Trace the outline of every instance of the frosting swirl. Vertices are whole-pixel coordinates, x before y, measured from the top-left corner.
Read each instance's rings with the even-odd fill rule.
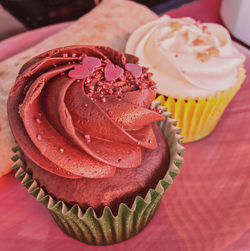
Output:
[[[190,18],[173,18],[165,15],[157,20],[142,26],[131,35],[126,46],[126,52],[133,54],[139,57],[142,64],[148,67],[154,73],[153,80],[157,83],[158,93],[168,96],[188,98],[205,97],[212,95],[219,91],[227,90],[237,83],[239,66],[244,62],[245,58],[243,54],[239,53],[232,43],[229,33],[223,26],[213,23],[206,23],[202,24]]]
[[[46,170],[63,177],[74,178],[86,177],[91,178],[113,177],[116,168],[133,168],[141,165],[142,153],[142,148],[156,149],[157,143],[151,124],[155,121],[164,120],[163,116],[155,111],[149,109],[150,103],[156,97],[155,84],[151,79],[152,74],[148,73],[146,68],[138,65],[137,58],[128,54],[115,51],[107,47],[73,46],[51,50],[32,59],[23,66],[8,99],[8,113],[11,128],[17,142],[27,157]]]

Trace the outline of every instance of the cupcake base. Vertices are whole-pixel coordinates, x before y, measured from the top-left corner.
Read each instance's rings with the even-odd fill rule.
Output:
[[[105,207],[101,216],[102,217],[98,217],[94,209],[90,207],[84,212],[77,204],[69,208],[63,201],[56,201],[51,195],[47,193],[39,186],[38,182],[32,179],[31,175],[26,172],[21,150],[18,146],[14,150],[17,154],[12,158],[16,163],[13,168],[16,170],[16,176],[21,182],[36,199],[47,207],[52,216],[62,231],[73,238],[85,243],[95,245],[107,245],[117,243],[130,238],[141,231],[150,221],[154,215],[159,205],[164,193],[179,172],[179,168],[183,162],[182,155],[185,149],[180,145],[183,139],[180,133],[180,129],[176,127],[177,122],[171,118],[171,114],[165,112],[162,114],[166,117],[165,121],[160,122],[159,125],[168,143],[170,154],[170,159],[169,168],[163,179],[158,182],[157,186],[153,189],[149,189],[145,197],[137,196],[134,200],[132,207],[130,208],[124,203],[119,204],[118,214],[115,217],[109,207]],[[162,109],[159,105],[159,102],[153,102],[153,108]]]
[[[35,179],[44,190],[57,200],[66,201],[68,206],[73,206],[76,202],[80,207],[81,209],[86,210],[91,205],[99,217],[101,215],[105,206],[111,207],[112,213],[116,215],[118,211],[118,207],[121,202],[123,202],[129,207],[131,207],[135,197],[137,195],[144,197],[149,189],[155,187],[159,180],[163,178],[167,171],[169,163],[169,152],[162,132],[158,126],[154,123],[152,126],[158,145],[157,149],[142,149],[142,161],[141,165],[135,168],[117,168],[114,176],[109,178],[97,179],[82,178],[76,179],[65,178],[49,172],[38,166],[24,155],[26,163],[26,171],[32,175],[33,179]]]
[[[181,134],[184,138],[184,142],[190,142],[194,141],[199,140],[209,135],[215,128],[224,111],[229,103],[238,91],[245,78],[245,69],[242,67],[240,67],[239,72],[238,81],[236,85],[226,91],[222,91],[213,96],[206,98],[200,98],[196,99],[190,98],[186,99],[180,98],[166,97],[162,95],[158,96],[156,100],[161,102],[161,105],[166,107],[168,112],[173,113],[173,118],[177,120],[178,122],[177,126],[181,128],[182,132]]]

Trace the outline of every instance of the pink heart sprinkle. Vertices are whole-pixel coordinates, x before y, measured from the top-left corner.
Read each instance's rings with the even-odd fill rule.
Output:
[[[117,66],[113,65],[115,64],[107,64],[104,71],[105,73],[105,80],[107,81],[111,81],[115,80],[124,74],[124,71],[121,67]]]
[[[89,76],[90,74],[89,70],[85,67],[82,65],[75,65],[73,70],[71,70],[68,74],[69,77],[77,79],[83,79]]]
[[[135,78],[139,78],[141,76],[142,72],[142,67],[136,64],[131,63],[127,63],[126,65],[125,63],[125,69],[132,73],[132,74]]]
[[[78,79],[82,79],[87,77],[91,74],[92,74],[95,68],[101,66],[101,60],[95,57],[85,57],[82,61],[80,65],[76,65],[73,70],[70,71],[68,75],[69,75],[69,77]]]
[[[89,70],[90,74],[93,72],[96,67],[100,67],[101,65],[101,60],[95,57],[86,57],[82,60],[81,64]]]

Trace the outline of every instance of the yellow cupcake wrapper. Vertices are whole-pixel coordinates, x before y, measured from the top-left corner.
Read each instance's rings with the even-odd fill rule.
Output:
[[[161,105],[166,107],[168,112],[173,113],[173,118],[177,120],[178,122],[177,126],[181,128],[182,132],[181,135],[184,136],[184,142],[190,142],[198,140],[204,138],[212,132],[216,126],[225,109],[234,96],[240,88],[246,76],[245,73],[246,71],[242,65],[239,69],[238,81],[237,84],[228,90],[219,92],[215,95],[207,98],[200,98],[196,99],[192,98],[183,99],[183,98],[166,97],[162,95],[158,96],[156,100],[161,102]]]
[[[44,190],[39,185],[37,181],[33,180],[31,175],[25,171],[25,163],[23,160],[23,151],[17,146],[13,148],[15,155],[11,158],[16,164],[12,167],[16,172],[16,176],[27,189],[29,193],[33,196],[48,209],[54,219],[63,232],[79,241],[94,245],[107,245],[117,243],[130,238],[141,231],[150,221],[154,215],[158,207],[165,192],[179,172],[179,169],[183,162],[182,154],[185,148],[181,145],[183,138],[180,134],[180,128],[176,127],[177,121],[171,118],[171,114],[166,112],[166,108],[160,106],[160,102],[154,100],[151,107],[160,110],[165,118],[165,120],[158,123],[168,143],[170,154],[169,168],[164,178],[160,180],[155,188],[149,190],[144,198],[137,195],[131,208],[124,203],[120,203],[117,216],[113,215],[112,211],[109,207],[105,207],[101,217],[97,217],[95,210],[91,207],[84,211],[76,204],[70,208],[62,201],[57,201]]]

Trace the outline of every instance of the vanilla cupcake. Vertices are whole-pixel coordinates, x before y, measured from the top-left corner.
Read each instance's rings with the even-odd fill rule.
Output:
[[[158,93],[158,99],[162,102],[178,121],[178,126],[182,127],[182,134],[184,137],[184,142],[189,142],[201,139],[211,133],[215,127],[227,105],[239,89],[245,78],[245,70],[243,64],[245,56],[238,51],[233,44],[228,32],[223,26],[213,23],[200,23],[191,18],[171,18],[165,15],[157,20],[142,26],[131,35],[127,43],[126,52],[133,54],[139,57],[142,64],[150,68],[150,71],[154,73],[152,79],[157,83]]]

